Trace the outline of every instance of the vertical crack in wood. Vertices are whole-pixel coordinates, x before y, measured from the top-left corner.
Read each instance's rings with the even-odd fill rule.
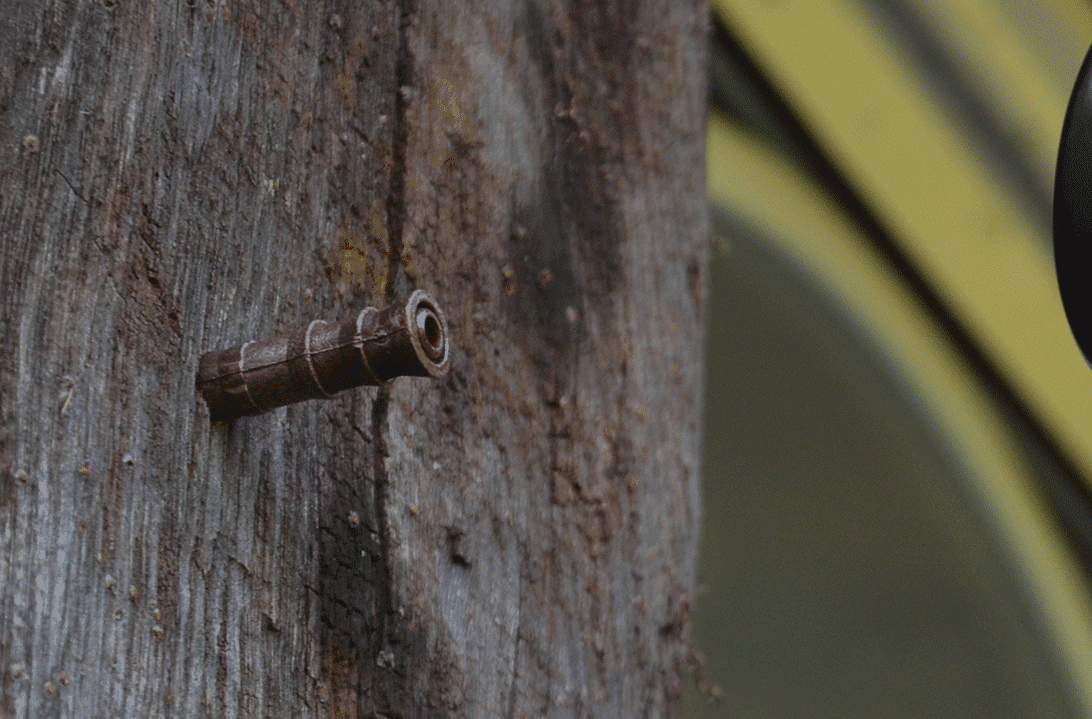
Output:
[[[388,232],[388,249],[385,298],[388,302],[397,297],[407,283],[402,258],[404,229],[407,215],[405,189],[408,135],[407,117],[413,79],[412,54],[409,45],[409,30],[415,7],[415,0],[397,0],[397,37],[394,98],[395,109],[392,133],[392,160],[386,205]],[[388,443],[390,388],[385,385],[378,390],[372,409],[372,430],[374,446],[374,514],[376,518],[380,557],[377,566],[377,596],[380,624],[380,632],[374,645],[379,652],[390,652],[389,646],[397,641],[398,632],[393,625],[399,619],[395,613],[391,571],[391,544],[388,508],[389,480],[387,464],[390,453]],[[382,673],[377,673],[374,695],[375,711],[384,715],[391,714],[392,692]]]
[[[387,301],[396,298],[405,279],[401,256],[404,226],[406,217],[405,194],[406,156],[408,137],[406,118],[409,98],[408,89],[412,80],[411,53],[408,44],[408,31],[415,0],[401,0],[399,4],[395,99],[395,117],[392,133],[392,168],[386,205],[389,237],[387,279],[385,291]],[[386,439],[390,391],[388,387],[380,387],[374,402],[372,415],[375,452],[375,510],[382,554],[380,571],[383,580],[380,596],[383,612],[392,612],[389,577],[389,536],[386,510],[387,484],[388,480],[386,462],[389,453]]]
[[[415,8],[415,0],[400,0],[398,4],[399,9],[395,74],[395,114],[392,132],[392,162],[386,206],[388,230],[388,257],[387,280],[385,288],[386,299],[390,301],[404,293],[406,280],[402,263],[403,237],[407,213],[406,208],[405,187],[408,135],[407,116],[413,81],[412,55],[409,45],[409,27]]]
[[[393,612],[390,576],[390,557],[389,524],[386,508],[388,492],[387,459],[389,455],[386,434],[390,393],[388,387],[381,387],[372,406],[372,428],[374,452],[374,506],[380,553],[376,568],[377,578],[377,595],[378,609],[382,618],[382,635],[379,643],[382,650],[387,642],[387,623],[386,618]]]

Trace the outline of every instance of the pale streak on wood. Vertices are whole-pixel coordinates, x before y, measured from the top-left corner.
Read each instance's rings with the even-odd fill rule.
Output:
[[[0,33],[0,391],[0,716],[118,716],[670,716],[677,711],[697,539],[701,332],[706,224],[702,159],[706,7],[694,1],[403,4],[119,3],[59,0],[14,4]],[[265,337],[389,298],[423,279],[447,312],[457,350],[445,381],[355,392],[339,403],[305,404],[210,429],[192,385],[200,353],[245,337]]]

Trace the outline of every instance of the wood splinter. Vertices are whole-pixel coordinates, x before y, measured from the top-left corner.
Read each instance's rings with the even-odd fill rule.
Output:
[[[200,358],[197,387],[209,408],[211,421],[227,421],[237,417],[255,415],[304,400],[329,398],[340,391],[354,387],[382,385],[397,376],[443,377],[449,369],[449,343],[446,319],[441,309],[425,292],[419,290],[381,310],[369,306],[355,316],[338,323],[315,320],[304,330],[290,336],[249,342],[227,349],[208,353]]]

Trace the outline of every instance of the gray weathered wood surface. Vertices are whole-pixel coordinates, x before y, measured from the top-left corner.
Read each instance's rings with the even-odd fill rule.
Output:
[[[678,710],[698,538],[702,327],[706,232],[703,159],[705,7],[699,0],[305,3],[208,0],[2,0],[0,9],[0,363],[0,717],[183,717],[670,716]],[[455,344],[451,373],[442,381],[407,379],[212,427],[193,386],[199,354],[383,303],[419,285],[447,310]]]

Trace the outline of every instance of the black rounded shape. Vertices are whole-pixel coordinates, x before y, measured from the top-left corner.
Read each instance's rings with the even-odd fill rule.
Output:
[[[427,342],[431,346],[435,348],[439,346],[441,336],[440,331],[440,326],[438,321],[433,313],[428,313],[425,319],[425,323],[424,330]]]
[[[1075,339],[1086,359],[1092,363],[1092,256],[1092,47],[1080,69],[1068,107],[1061,137],[1055,181],[1053,227],[1056,272],[1065,312]]]

